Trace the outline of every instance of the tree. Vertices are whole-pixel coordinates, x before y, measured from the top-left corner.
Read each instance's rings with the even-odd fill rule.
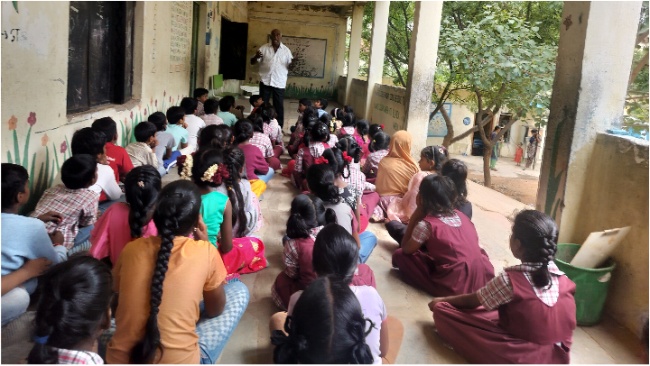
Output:
[[[625,114],[623,122],[623,126],[635,133],[639,133],[642,131],[648,132],[649,110],[648,96],[649,86],[648,61],[649,54],[648,49],[649,19],[648,12],[649,8],[648,1],[644,1],[641,10],[632,66],[629,82],[625,106]]]
[[[442,104],[449,99],[458,101],[458,91],[465,90],[472,93],[471,99],[463,103],[475,105],[479,116],[485,116],[475,127],[455,137],[450,118],[443,113],[449,131],[442,143],[450,145],[478,131],[483,142],[483,160],[484,186],[491,187],[491,181],[489,165],[491,150],[495,143],[512,125],[530,112],[534,115],[543,115],[545,107],[549,105],[551,89],[555,72],[555,58],[557,54],[557,48],[553,43],[540,40],[538,25],[530,23],[516,13],[488,4],[470,4],[468,13],[475,19],[480,17],[480,21],[464,21],[463,14],[459,12],[460,3],[453,3],[452,16],[443,18],[442,29],[438,51],[438,67],[436,72],[437,84],[445,87],[435,89],[436,106],[442,112]],[[505,106],[514,113],[509,123],[502,128],[494,140],[487,136],[483,127]]]

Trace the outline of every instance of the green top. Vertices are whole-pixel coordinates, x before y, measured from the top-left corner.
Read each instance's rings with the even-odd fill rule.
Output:
[[[217,237],[220,230],[227,201],[228,201],[228,196],[216,191],[214,191],[209,193],[202,195],[201,213],[203,220],[207,227],[208,239],[215,247],[218,247],[217,242]]]

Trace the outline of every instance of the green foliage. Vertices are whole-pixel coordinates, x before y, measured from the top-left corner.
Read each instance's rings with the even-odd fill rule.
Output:
[[[436,76],[441,83],[450,83],[454,90],[466,90],[474,93],[476,106],[497,110],[503,105],[521,117],[532,111],[540,116],[544,114],[543,110],[548,106],[555,68],[556,46],[551,42],[542,40],[539,34],[540,26],[528,22],[518,14],[507,10],[506,2],[494,7],[491,3],[462,3],[452,2],[450,12],[454,15],[443,18],[438,57],[438,70]],[[465,11],[471,20],[463,20],[461,11]]]
[[[649,124],[649,101],[648,103],[649,91],[648,45],[642,38],[635,48],[632,66],[633,71],[639,65],[644,65],[628,86],[623,124],[627,129],[638,133],[644,130],[647,132]],[[648,31],[649,15],[648,17],[649,6],[648,1],[643,1],[639,19],[638,34],[639,38],[647,37]]]

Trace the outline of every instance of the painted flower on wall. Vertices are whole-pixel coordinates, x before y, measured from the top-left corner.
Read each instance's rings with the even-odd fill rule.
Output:
[[[63,141],[60,146],[60,150],[61,154],[65,154],[67,150],[68,146],[67,145],[67,141]]]
[[[46,135],[48,134],[44,134],[41,139],[41,142],[42,146],[46,146],[49,141],[49,137]]]
[[[13,115],[9,118],[8,123],[8,129],[11,131],[15,130],[17,125],[17,120],[16,116]]]
[[[130,118],[133,119],[133,112],[131,109],[130,114]]]
[[[148,110],[149,109],[145,108],[144,113],[145,116],[148,115]]]
[[[37,120],[36,117],[36,113],[34,112],[30,112],[29,115],[28,119],[27,117],[27,122],[30,126],[30,127],[34,125],[35,124]]]
[[[157,109],[158,100],[156,99],[154,103],[154,104]]]

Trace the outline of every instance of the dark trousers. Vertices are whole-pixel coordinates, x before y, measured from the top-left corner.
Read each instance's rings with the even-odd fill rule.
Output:
[[[264,102],[268,103],[272,94],[273,101],[273,105],[278,117],[277,120],[281,128],[283,128],[284,122],[284,111],[283,100],[285,89],[277,88],[265,85],[260,81],[259,86],[260,94]]]

